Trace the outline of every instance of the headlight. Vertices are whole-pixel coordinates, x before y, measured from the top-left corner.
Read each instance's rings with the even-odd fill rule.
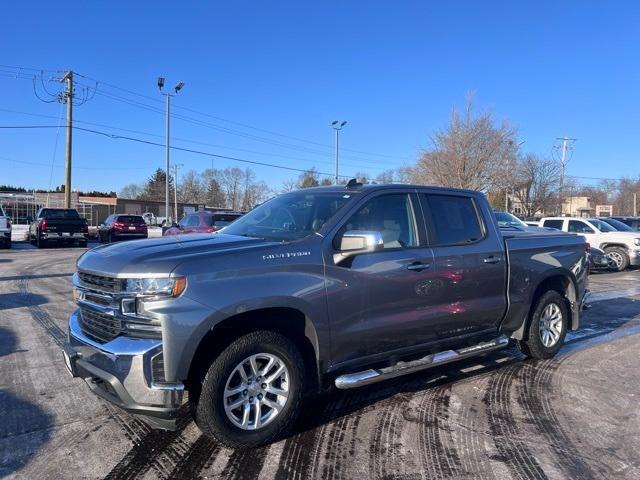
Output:
[[[126,279],[124,282],[124,291],[128,293],[133,293],[145,296],[167,296],[178,297],[186,288],[186,277],[171,277],[169,278],[152,278]]]
[[[634,244],[637,246],[640,246],[640,238],[635,238],[634,240]]]

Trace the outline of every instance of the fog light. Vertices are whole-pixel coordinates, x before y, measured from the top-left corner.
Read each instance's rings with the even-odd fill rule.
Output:
[[[152,383],[158,385],[167,383],[165,378],[164,363],[163,354],[162,352],[152,357],[151,362],[151,367]]]

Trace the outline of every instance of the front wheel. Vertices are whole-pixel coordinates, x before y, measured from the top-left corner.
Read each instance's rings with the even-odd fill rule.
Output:
[[[291,428],[297,416],[303,390],[304,364],[298,349],[288,338],[271,331],[256,331],[240,337],[222,352],[210,366],[202,382],[200,394],[192,405],[197,425],[207,435],[232,448],[249,448],[271,443]]]
[[[556,291],[551,290],[545,293],[539,298],[531,314],[526,339],[518,341],[519,348],[525,355],[538,359],[546,359],[554,357],[563,345],[568,326],[569,314],[565,299]]]
[[[629,266],[630,262],[629,256],[628,256],[626,251],[622,248],[616,247],[609,247],[604,250],[608,259],[609,269],[616,271],[623,271]]]

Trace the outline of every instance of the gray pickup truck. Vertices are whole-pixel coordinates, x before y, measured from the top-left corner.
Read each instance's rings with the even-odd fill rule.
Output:
[[[512,228],[500,230],[484,194],[470,191],[406,185],[361,185],[352,181],[346,186],[319,187],[285,194],[271,199],[215,234],[175,236],[97,247],[80,256],[73,280],[77,308],[69,318],[69,341],[64,350],[65,362],[72,375],[84,378],[95,393],[159,428],[172,429],[186,390],[196,422],[203,432],[232,447],[249,447],[267,443],[285,434],[295,420],[303,397],[334,387],[347,390],[505,347],[513,340],[527,356],[546,359],[558,353],[568,329],[577,329],[589,269],[584,237],[561,232]]]

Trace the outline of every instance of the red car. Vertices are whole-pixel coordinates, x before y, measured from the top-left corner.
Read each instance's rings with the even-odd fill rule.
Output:
[[[129,239],[140,239],[148,237],[148,231],[147,226],[142,216],[138,215],[134,215],[112,214],[103,223],[98,226],[98,238],[101,244],[105,242],[110,243],[118,240]]]
[[[192,233],[212,233],[222,228],[242,216],[242,213],[232,212],[221,212],[200,211],[186,215],[178,224],[166,230],[164,236],[178,235]]]

